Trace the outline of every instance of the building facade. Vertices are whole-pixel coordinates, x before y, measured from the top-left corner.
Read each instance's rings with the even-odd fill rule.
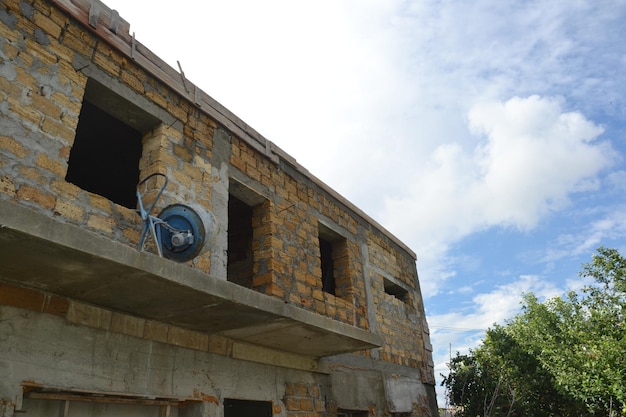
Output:
[[[64,416],[254,416],[433,416],[437,414],[431,347],[413,252],[385,229],[314,176],[273,143],[268,141],[137,41],[122,16],[97,0],[0,0],[0,416]]]

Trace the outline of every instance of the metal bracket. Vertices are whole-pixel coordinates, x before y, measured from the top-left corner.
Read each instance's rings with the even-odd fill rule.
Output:
[[[138,184],[138,188],[147,181],[153,177],[160,176],[165,179],[164,183],[151,205],[146,209],[143,203],[142,195],[139,190],[136,191],[139,207],[139,213],[144,224],[140,240],[137,249],[139,252],[143,251],[147,238],[151,235],[154,241],[159,256],[163,258],[163,251],[162,230],[165,229],[170,235],[166,235],[170,242],[165,244],[167,250],[170,245],[175,248],[182,248],[193,244],[195,240],[194,235],[191,230],[181,229],[174,227],[167,222],[158,217],[151,214],[166,187],[168,183],[168,179],[164,174],[158,173],[153,173],[147,177]]]
[[[153,173],[140,182],[137,186],[140,186],[152,178],[158,176],[163,177],[165,181],[154,200],[148,209],[145,208],[143,203],[141,194],[139,190],[136,191],[139,207],[139,213],[144,224],[143,229],[137,250],[140,252],[142,251],[149,233],[151,234],[154,240],[157,250],[159,256],[162,257],[162,251],[160,241],[161,240],[160,233],[160,229],[157,229],[156,225],[164,223],[157,217],[150,214],[156,205],[168,183],[167,175],[159,173]]]

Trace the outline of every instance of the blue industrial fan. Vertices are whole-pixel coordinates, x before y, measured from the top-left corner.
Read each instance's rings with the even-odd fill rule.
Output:
[[[144,223],[140,240],[138,244],[138,251],[142,251],[149,236],[153,238],[159,256],[180,262],[184,262],[195,258],[203,249],[210,224],[205,225],[204,219],[209,219],[208,213],[203,213],[199,210],[194,210],[189,206],[181,204],[174,204],[166,207],[156,217],[150,214],[156,205],[168,183],[167,177],[159,172],[150,175],[140,182],[139,187],[154,176],[161,176],[165,180],[156,197],[148,209],[144,208],[141,193],[137,189],[137,197],[139,205],[139,213]]]

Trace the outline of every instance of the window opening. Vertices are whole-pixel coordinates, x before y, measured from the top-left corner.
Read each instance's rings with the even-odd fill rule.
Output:
[[[320,254],[322,277],[322,287],[323,291],[334,295],[336,287],[335,278],[333,256],[333,243],[321,237],[319,237]]]
[[[74,143],[70,152],[65,180],[74,184],[87,191],[103,196],[116,203],[132,209],[136,208],[136,187],[139,180],[139,162],[142,152],[142,135],[161,121],[90,78],[86,87],[77,127]]]
[[[263,226],[269,219],[268,201],[265,197],[247,185],[234,178],[229,178],[228,210],[228,238],[227,261],[227,280],[245,287],[257,289],[254,283],[255,274],[263,273],[263,268],[267,268],[264,260],[266,255],[261,255],[259,250],[269,233]]]
[[[341,297],[346,296],[349,292],[350,282],[350,278],[348,274],[348,249],[347,242],[345,238],[322,223],[318,223],[318,235],[320,255],[320,262],[322,281],[322,288],[324,292]]]
[[[84,102],[81,110],[74,144],[70,154],[66,180],[87,191],[103,196],[116,203],[129,208],[135,208],[136,204],[135,190],[139,179],[139,160],[141,156],[141,133],[96,107],[88,102]]]
[[[255,401],[232,399],[224,399],[224,417],[272,417],[272,403],[268,401]]]
[[[227,273],[228,281],[234,282],[245,287],[252,288],[253,271],[254,259],[252,246],[253,232],[252,220],[253,212],[253,208],[239,199],[232,195],[229,195],[228,206],[228,242]]]
[[[406,301],[407,296],[408,292],[405,288],[386,278],[384,278],[384,292],[404,302]]]

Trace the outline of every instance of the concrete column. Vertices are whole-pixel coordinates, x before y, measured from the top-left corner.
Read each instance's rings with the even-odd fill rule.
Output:
[[[216,129],[213,138],[212,184],[211,203],[216,223],[214,246],[211,250],[211,261],[210,276],[227,281],[227,260],[228,238],[228,204],[229,170],[229,163],[231,151],[230,135],[225,131],[221,129]]]

